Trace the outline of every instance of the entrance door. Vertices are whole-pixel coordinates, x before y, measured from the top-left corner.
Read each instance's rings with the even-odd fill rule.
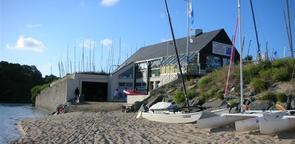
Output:
[[[82,96],[84,96],[86,102],[87,101],[95,101],[102,102],[107,101],[107,95],[108,85],[107,83],[93,82],[82,82]]]

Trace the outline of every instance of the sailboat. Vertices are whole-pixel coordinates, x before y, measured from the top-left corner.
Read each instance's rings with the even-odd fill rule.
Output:
[[[144,112],[140,111],[139,112],[137,116],[137,118],[145,118],[152,121],[167,123],[190,123],[195,122],[201,118],[203,112],[188,112],[190,113],[182,112],[175,112],[167,110],[167,109],[169,106],[169,104],[161,102],[154,105],[157,105],[155,106],[153,105],[149,110]],[[175,51],[177,59],[179,69],[181,77],[185,95],[186,99],[187,106],[189,107],[189,105],[187,97],[186,89],[183,76],[182,69],[180,63],[177,47],[173,30],[171,20],[169,11],[167,3],[167,0],[164,0],[167,14],[169,20],[169,24],[172,35],[174,46]],[[189,0],[188,2],[188,7],[189,9],[189,4],[191,4]],[[155,112],[154,110],[160,110],[160,111]],[[154,109],[153,111],[153,107],[158,107]],[[159,104],[159,108],[158,106]]]
[[[229,114],[225,113],[218,116],[212,117],[206,119],[202,119],[198,121],[198,127],[201,128],[214,128],[226,125],[231,123],[235,123],[235,127],[237,131],[247,131],[260,129],[260,133],[266,134],[270,134],[290,129],[291,128],[295,128],[295,116],[291,116],[290,113],[294,111],[292,110],[270,111],[242,111],[242,109],[241,108],[241,113],[231,114]],[[242,59],[240,59],[240,64],[241,94],[241,103],[243,99],[243,90],[242,63]],[[240,0],[238,0],[238,8],[239,14],[238,14],[240,17]],[[242,58],[241,54],[239,58]],[[241,47],[241,51],[242,53],[242,49]]]

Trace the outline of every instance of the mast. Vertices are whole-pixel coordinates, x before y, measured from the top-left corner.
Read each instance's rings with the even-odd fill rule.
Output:
[[[84,72],[84,39],[83,41],[82,54],[82,59],[81,68],[82,66],[81,71]]]
[[[74,73],[76,73],[76,42],[75,40],[74,51]]]
[[[239,25],[239,38],[240,54],[240,104],[242,107],[243,102],[243,98],[244,100],[243,95],[243,52],[242,41],[241,20],[241,9],[240,0],[238,0],[238,19],[239,23],[238,21]],[[243,109],[241,108],[241,112],[243,112]]]
[[[120,36],[119,43],[119,52],[118,61],[117,65],[119,66],[120,65],[121,57],[121,38]],[[131,48],[131,54],[132,52],[132,46]]]
[[[258,35],[257,30],[256,22],[254,12],[252,1],[253,0],[250,0],[251,9],[253,21],[254,23],[255,32],[256,38],[257,48],[258,60],[261,61],[262,60],[260,47]]]
[[[250,40],[249,43],[247,52],[247,56],[249,56],[249,52],[251,45],[252,40]]]
[[[294,58],[293,41],[292,37],[291,22],[290,13],[289,0],[286,0],[287,6],[287,12],[288,18],[289,32],[288,30],[290,40],[289,41],[290,43],[291,57]]]
[[[97,42],[93,41],[94,45],[93,50],[93,55],[92,53],[93,57],[92,62],[93,68],[93,72],[97,71],[95,69],[95,55],[96,43]]]
[[[174,46],[175,51],[177,59],[179,69],[181,77],[184,90],[185,97],[187,105],[189,108],[189,103],[188,101],[186,88],[183,75],[181,66],[178,53],[176,42],[174,33],[173,29],[170,15],[167,3],[167,0],[164,0],[165,4],[165,6],[169,22],[170,30],[172,35]]]

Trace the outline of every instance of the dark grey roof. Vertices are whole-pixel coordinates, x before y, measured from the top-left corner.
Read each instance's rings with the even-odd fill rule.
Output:
[[[123,63],[123,65],[128,64],[132,62],[150,59],[162,57],[169,55],[175,55],[174,47],[173,45],[173,41],[171,40],[169,41],[160,43],[144,47],[141,48],[130,57]],[[214,39],[221,31],[225,31],[223,29],[219,29],[214,31],[203,33],[199,35],[196,37],[192,36],[194,42],[189,44],[189,51],[192,52],[198,52]],[[186,46],[187,40],[185,36],[184,38],[182,38],[176,39],[176,42],[179,54],[186,53]]]

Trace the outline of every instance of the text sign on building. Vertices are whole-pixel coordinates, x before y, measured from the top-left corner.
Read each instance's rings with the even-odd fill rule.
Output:
[[[231,47],[233,46],[226,44],[222,43],[213,41],[212,48],[212,53],[225,56],[230,56],[231,52]]]

